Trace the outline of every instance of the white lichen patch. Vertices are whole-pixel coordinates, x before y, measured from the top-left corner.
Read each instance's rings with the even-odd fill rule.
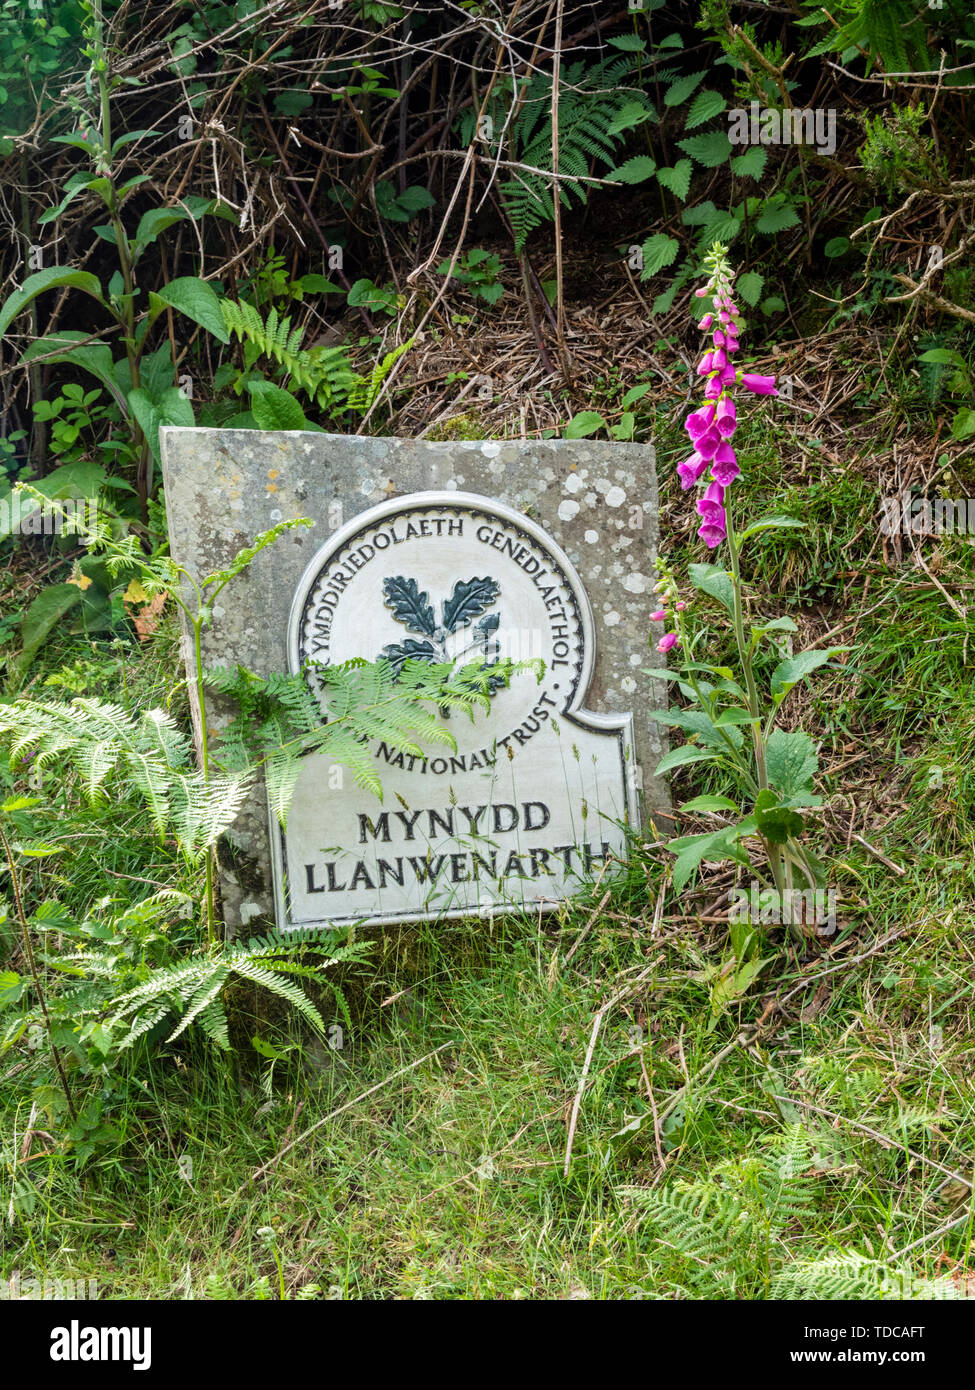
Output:
[[[580,504],[572,499],[561,501],[558,508],[558,515],[561,520],[567,522],[572,520],[580,512]]]

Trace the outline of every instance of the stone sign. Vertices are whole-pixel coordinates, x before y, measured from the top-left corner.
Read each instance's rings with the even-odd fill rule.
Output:
[[[545,669],[490,683],[490,708],[447,719],[457,747],[426,745],[420,758],[379,743],[372,748],[384,793],[381,801],[325,755],[308,755],[289,812],[286,833],[257,797],[233,826],[220,860],[223,910],[231,932],[274,915],[281,930],[355,922],[385,923],[553,907],[585,883],[611,872],[628,833],[657,816],[656,838],[669,825],[667,790],[650,775],[663,750],[658,726],[646,716],[665,692],[644,670],[661,662],[648,647],[657,520],[653,451],[644,445],[583,441],[431,442],[300,433],[166,429],[162,437],[172,554],[195,578],[210,573],[277,520],[308,515],[316,529],[288,532],[225,591],[204,642],[206,665],[243,664],[259,672],[302,671],[328,711],[314,668],[358,658],[458,663],[538,659]],[[217,728],[228,715],[216,702],[208,715]]]
[[[322,756],[310,756],[300,777],[285,833],[275,835],[279,921],[293,927],[360,919],[395,921],[435,915],[464,916],[505,905],[555,904],[624,848],[624,825],[639,826],[639,810],[632,713],[598,714],[581,708],[594,667],[594,625],[588,597],[566,554],[532,520],[487,498],[464,493],[429,492],[381,504],[349,523],[314,556],[297,590],[289,631],[289,661],[296,673],[310,662],[332,665],[356,656],[436,662],[539,658],[545,665],[541,682],[524,672],[490,690],[491,709],[449,721],[457,749],[433,748],[421,759],[380,744],[375,750],[384,792],[382,805]]]

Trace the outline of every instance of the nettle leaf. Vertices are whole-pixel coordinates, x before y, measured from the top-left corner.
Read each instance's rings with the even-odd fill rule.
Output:
[[[639,125],[648,120],[659,122],[659,117],[654,109],[639,100],[633,100],[625,103],[610,122],[607,128],[607,134],[611,135],[618,134]]]
[[[704,89],[698,93],[690,108],[685,123],[685,129],[691,129],[706,122],[725,110],[727,106],[727,100],[721,94],[709,89]]]
[[[669,107],[683,104],[696,89],[708,74],[708,70],[702,70],[695,73],[680,77],[667,88],[664,97],[664,104]]]
[[[383,588],[386,604],[391,610],[396,620],[404,624],[408,631],[433,637],[437,626],[434,612],[426,592],[421,592],[415,579],[406,579],[400,576],[392,576],[384,581]]]
[[[781,662],[772,673],[771,686],[773,694],[777,696],[786,694],[804,677],[828,662],[836,655],[850,649],[845,646],[820,650],[808,650]]]
[[[704,564],[691,564],[688,571],[692,584],[701,591],[715,598],[733,615],[735,609],[734,585],[731,575],[720,566]]]
[[[657,233],[646,240],[642,246],[643,268],[641,279],[648,279],[676,260],[681,248],[678,240],[663,233]]]
[[[767,160],[767,150],[755,144],[744,153],[731,159],[731,169],[734,174],[740,177],[751,177],[755,179],[760,179],[764,171]]]
[[[727,244],[734,240],[741,232],[743,223],[741,218],[736,212],[719,212],[716,217],[707,223],[699,237],[698,243],[702,250],[707,249],[715,240]]]
[[[653,175],[656,169],[655,161],[651,157],[644,155],[638,155],[627,160],[620,166],[611,170],[606,176],[607,180],[629,184],[636,184],[644,181]]]
[[[688,137],[678,142],[678,147],[705,168],[714,168],[724,163],[729,157],[733,148],[726,132],[718,131]]]
[[[801,793],[807,793],[818,770],[819,760],[815,745],[811,737],[803,731],[787,732],[777,728],[771,733],[766,746],[766,770],[769,783],[782,798],[787,800]]]
[[[762,214],[755,223],[756,230],[761,233],[772,234],[782,231],[799,224],[800,220],[795,207],[786,194],[780,193],[766,200]]]
[[[657,169],[657,179],[660,184],[671,191],[683,202],[688,195],[693,165],[690,159],[679,160],[674,167]]]
[[[753,307],[757,304],[762,292],[765,277],[753,271],[740,275],[737,280],[735,287],[738,293],[747,304]]]
[[[449,599],[443,602],[443,624],[447,631],[453,633],[460,627],[466,627],[495,601],[500,591],[500,583],[489,577],[480,578],[476,577],[469,580],[457,582]]]

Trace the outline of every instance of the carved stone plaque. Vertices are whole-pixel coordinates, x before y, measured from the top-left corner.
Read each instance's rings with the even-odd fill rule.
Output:
[[[243,665],[262,676],[298,665],[310,654],[332,662],[409,645],[466,660],[474,653],[546,660],[546,679],[518,675],[473,725],[451,716],[458,751],[430,747],[426,772],[378,754],[384,800],[337,785],[342,769],[308,766],[283,842],[261,786],[255,788],[218,850],[220,908],[229,935],[365,912],[375,921],[460,910],[491,912],[499,900],[550,904],[602,869],[603,844],[619,847],[626,813],[635,825],[637,794],[648,840],[667,837],[672,821],[666,780],[653,774],[665,748],[662,726],[649,716],[666,702],[666,686],[646,673],[662,659],[649,649],[663,629],[650,621],[657,535],[657,493],[652,445],[623,441],[506,439],[445,442],[319,433],[165,427],[161,439],[171,553],[194,582],[226,566],[237,552],[281,519],[309,518],[314,527],[291,530],[266,550],[222,593],[201,641],[206,667]],[[209,723],[216,740],[236,710],[208,690]],[[360,839],[359,813],[381,826],[385,812],[389,837]],[[428,849],[433,867],[445,855],[435,879],[421,884],[410,858],[423,867]],[[191,680],[188,695],[198,734],[201,717]],[[192,632],[183,624],[188,668],[193,669]],[[411,841],[396,811],[417,817]],[[497,840],[472,852],[472,834]],[[295,643],[289,653],[289,616],[294,608]],[[331,564],[333,583],[318,588]]]
[[[337,531],[315,554],[296,589],[289,626],[289,662],[323,696],[312,665],[386,657],[397,671],[407,659],[433,663],[538,659],[545,666],[541,680],[531,671],[490,682],[490,707],[470,720],[455,711],[446,721],[457,746],[428,745],[421,758],[382,743],[372,746],[383,788],[382,802],[324,755],[309,755],[299,778],[285,832],[272,820],[277,918],[283,929],[356,921],[380,923],[554,907],[584,883],[612,871],[614,855],[625,850],[625,826],[636,828],[639,816],[632,713],[589,712],[584,706],[595,662],[595,627],[585,588],[566,554],[539,525],[513,509],[484,496],[453,491],[416,493],[374,506]]]

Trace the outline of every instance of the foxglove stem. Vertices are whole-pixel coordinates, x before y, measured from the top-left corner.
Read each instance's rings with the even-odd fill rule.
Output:
[[[724,499],[727,544],[731,562],[734,603],[734,626],[740,661],[746,684],[748,710],[753,720],[751,724],[758,785],[761,791],[768,787],[764,739],[761,722],[761,707],[752,664],[752,653],[746,640],[739,551],[733,525],[730,489]],[[784,862],[782,848],[762,838],[777,890],[781,895],[789,885],[789,876]]]

